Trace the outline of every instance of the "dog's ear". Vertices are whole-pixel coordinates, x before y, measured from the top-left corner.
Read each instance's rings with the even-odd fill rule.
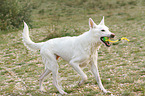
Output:
[[[89,24],[90,28],[94,28],[95,24],[94,22],[90,17],[89,20]]]
[[[99,25],[105,25],[104,20],[104,15],[103,18],[100,23]]]

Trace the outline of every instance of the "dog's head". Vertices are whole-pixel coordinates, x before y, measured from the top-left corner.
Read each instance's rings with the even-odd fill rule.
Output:
[[[97,38],[101,39],[99,41],[106,45],[108,47],[110,47],[110,45],[109,41],[104,41],[103,38],[104,37],[114,38],[115,36],[115,34],[110,32],[108,27],[106,26],[105,25],[104,20],[104,16],[99,25],[95,24],[93,20],[90,18],[89,19],[90,33],[91,31],[94,37],[94,38],[98,39]]]

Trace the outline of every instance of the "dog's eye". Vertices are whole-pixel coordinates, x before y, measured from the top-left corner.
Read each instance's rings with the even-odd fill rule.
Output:
[[[105,32],[105,30],[103,29],[100,31]]]

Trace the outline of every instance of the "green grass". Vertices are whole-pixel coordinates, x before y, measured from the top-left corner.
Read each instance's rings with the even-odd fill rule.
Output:
[[[99,1],[102,6],[97,7],[97,3],[93,0],[88,1],[86,0],[78,0],[77,2],[65,0],[63,2],[57,1],[46,0],[42,0],[41,6],[33,11],[33,22],[30,24],[34,27],[30,31],[30,36],[34,42],[40,42],[45,41],[51,38],[66,36],[73,36],[82,34],[84,32],[89,30],[88,20],[90,17],[98,24],[101,20],[103,15],[105,18],[105,24],[109,27],[111,32],[115,33],[116,35],[115,39],[119,39],[121,37],[126,37],[131,40],[129,42],[119,41],[121,42],[112,45],[109,49],[103,45],[102,46],[99,51],[99,56],[98,63],[100,75],[104,86],[107,90],[111,91],[113,95],[126,96],[145,96],[145,63],[144,59],[145,55],[145,49],[144,40],[145,42],[144,33],[144,24],[145,20],[144,15],[145,10],[144,1],[137,2],[136,0],[129,0],[125,1],[117,0],[111,0],[111,2],[105,1],[106,0]],[[18,95],[27,96],[25,95],[42,96],[53,96],[59,94],[56,88],[52,84],[52,78],[50,74],[44,81],[44,86],[47,91],[43,93],[39,91],[39,84],[38,79],[40,75],[44,69],[44,65],[42,62],[39,52],[32,52],[26,49],[22,42],[22,30],[9,32],[1,32],[0,35],[0,83],[0,95],[14,95],[14,96]],[[84,85],[78,87],[78,83],[81,79],[80,76],[76,73],[68,63],[61,59],[59,59],[58,62],[60,67],[59,72],[61,78],[61,84],[66,92],[70,95],[75,96],[96,96],[104,96],[103,92],[99,88],[95,79],[91,74],[89,70],[89,66],[84,69],[84,71],[87,75],[88,79]],[[95,2],[96,6],[91,2]],[[106,96],[110,96],[107,93]]]

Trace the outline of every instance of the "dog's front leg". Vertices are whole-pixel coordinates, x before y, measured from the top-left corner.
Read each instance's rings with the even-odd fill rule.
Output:
[[[96,51],[96,53],[93,57],[92,55],[91,66],[91,70],[93,74],[94,75],[100,89],[105,93],[111,93],[105,89],[102,84],[99,73],[97,63],[98,53]]]
[[[87,75],[83,72],[78,63],[74,63],[73,59],[70,63],[70,64],[73,68],[82,78],[82,79],[78,84],[79,86],[83,84],[87,79]]]

